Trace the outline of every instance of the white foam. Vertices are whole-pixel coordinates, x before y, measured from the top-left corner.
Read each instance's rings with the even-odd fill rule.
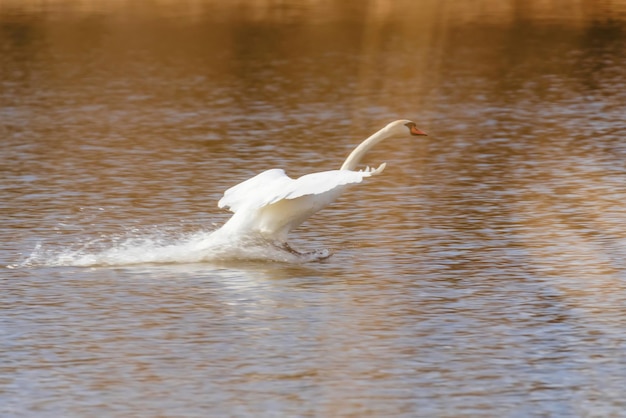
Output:
[[[96,239],[89,239],[84,242],[62,248],[55,248],[39,242],[25,261],[10,267],[60,266],[96,267],[101,266],[123,266],[143,264],[168,264],[191,263],[231,260],[251,260],[299,263],[323,259],[330,255],[327,249],[304,254],[295,254],[267,241],[246,239],[226,235],[221,230],[178,234],[154,232],[144,234],[135,230],[124,237],[113,237],[109,240],[100,238]]]

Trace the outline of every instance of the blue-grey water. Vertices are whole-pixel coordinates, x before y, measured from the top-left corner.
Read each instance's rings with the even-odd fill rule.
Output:
[[[82,2],[0,2],[0,417],[622,417],[626,415],[626,5],[623,1],[582,2],[504,1],[452,2],[196,1]],[[217,256],[205,245],[212,231],[229,218],[216,204],[225,189],[268,168],[283,168],[292,176],[338,168],[352,147],[391,120],[412,119],[430,136],[382,143],[368,155],[363,165],[389,164],[383,174],[353,187],[336,203],[293,232],[292,246],[307,250],[330,248],[334,256],[316,263],[275,262],[271,253],[257,261]]]

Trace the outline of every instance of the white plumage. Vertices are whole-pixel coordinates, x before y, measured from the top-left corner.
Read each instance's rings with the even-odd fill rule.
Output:
[[[295,180],[286,175],[283,169],[272,169],[264,171],[256,176],[228,189],[218,203],[218,207],[226,208],[235,213],[241,208],[249,206],[258,208],[275,203],[283,199],[296,199],[300,197],[311,195],[319,195],[344,185],[354,183],[360,183],[364,178],[381,173],[385,166],[384,162],[377,170],[354,171],[348,170],[336,170],[314,173],[302,176]]]
[[[287,234],[316,212],[322,209],[337,199],[348,185],[362,182],[364,178],[380,174],[385,169],[385,162],[376,169],[354,170],[363,155],[377,143],[388,138],[427,134],[417,129],[415,123],[408,120],[400,120],[391,123],[361,143],[348,157],[340,169],[309,174],[295,179],[288,177],[282,169],[270,169],[228,189],[218,203],[219,208],[226,208],[235,214],[222,226],[221,231],[243,238],[261,238],[282,246],[291,252],[295,252],[286,242]]]

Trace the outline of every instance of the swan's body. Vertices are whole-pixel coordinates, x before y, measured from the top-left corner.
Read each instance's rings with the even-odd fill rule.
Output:
[[[337,199],[349,184],[359,183],[365,178],[380,174],[384,170],[386,163],[381,164],[377,169],[354,170],[364,155],[374,146],[385,139],[427,134],[417,128],[414,122],[407,120],[399,120],[391,123],[362,142],[348,157],[339,170],[326,171],[309,174],[295,179],[288,177],[282,169],[270,169],[227,190],[218,203],[219,208],[227,208],[235,214],[219,230],[243,238],[260,238],[281,246],[293,252],[286,242],[288,233],[301,224],[308,218]]]

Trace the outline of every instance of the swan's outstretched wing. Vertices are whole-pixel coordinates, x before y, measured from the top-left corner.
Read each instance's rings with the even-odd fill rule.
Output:
[[[281,184],[287,183],[293,180],[286,175],[283,169],[269,169],[255,176],[226,190],[223,196],[218,203],[218,207],[223,208],[227,208],[234,213],[241,207],[245,206],[251,202],[256,200],[262,195]]]
[[[218,203],[219,208],[226,208],[235,213],[242,207],[259,208],[272,204],[284,199],[294,199],[308,195],[319,195],[344,185],[361,182],[363,178],[378,174],[385,169],[384,163],[376,169],[368,169],[364,171],[336,170],[314,173],[302,176],[295,180],[287,176],[283,169],[274,169],[268,170],[227,190]]]

